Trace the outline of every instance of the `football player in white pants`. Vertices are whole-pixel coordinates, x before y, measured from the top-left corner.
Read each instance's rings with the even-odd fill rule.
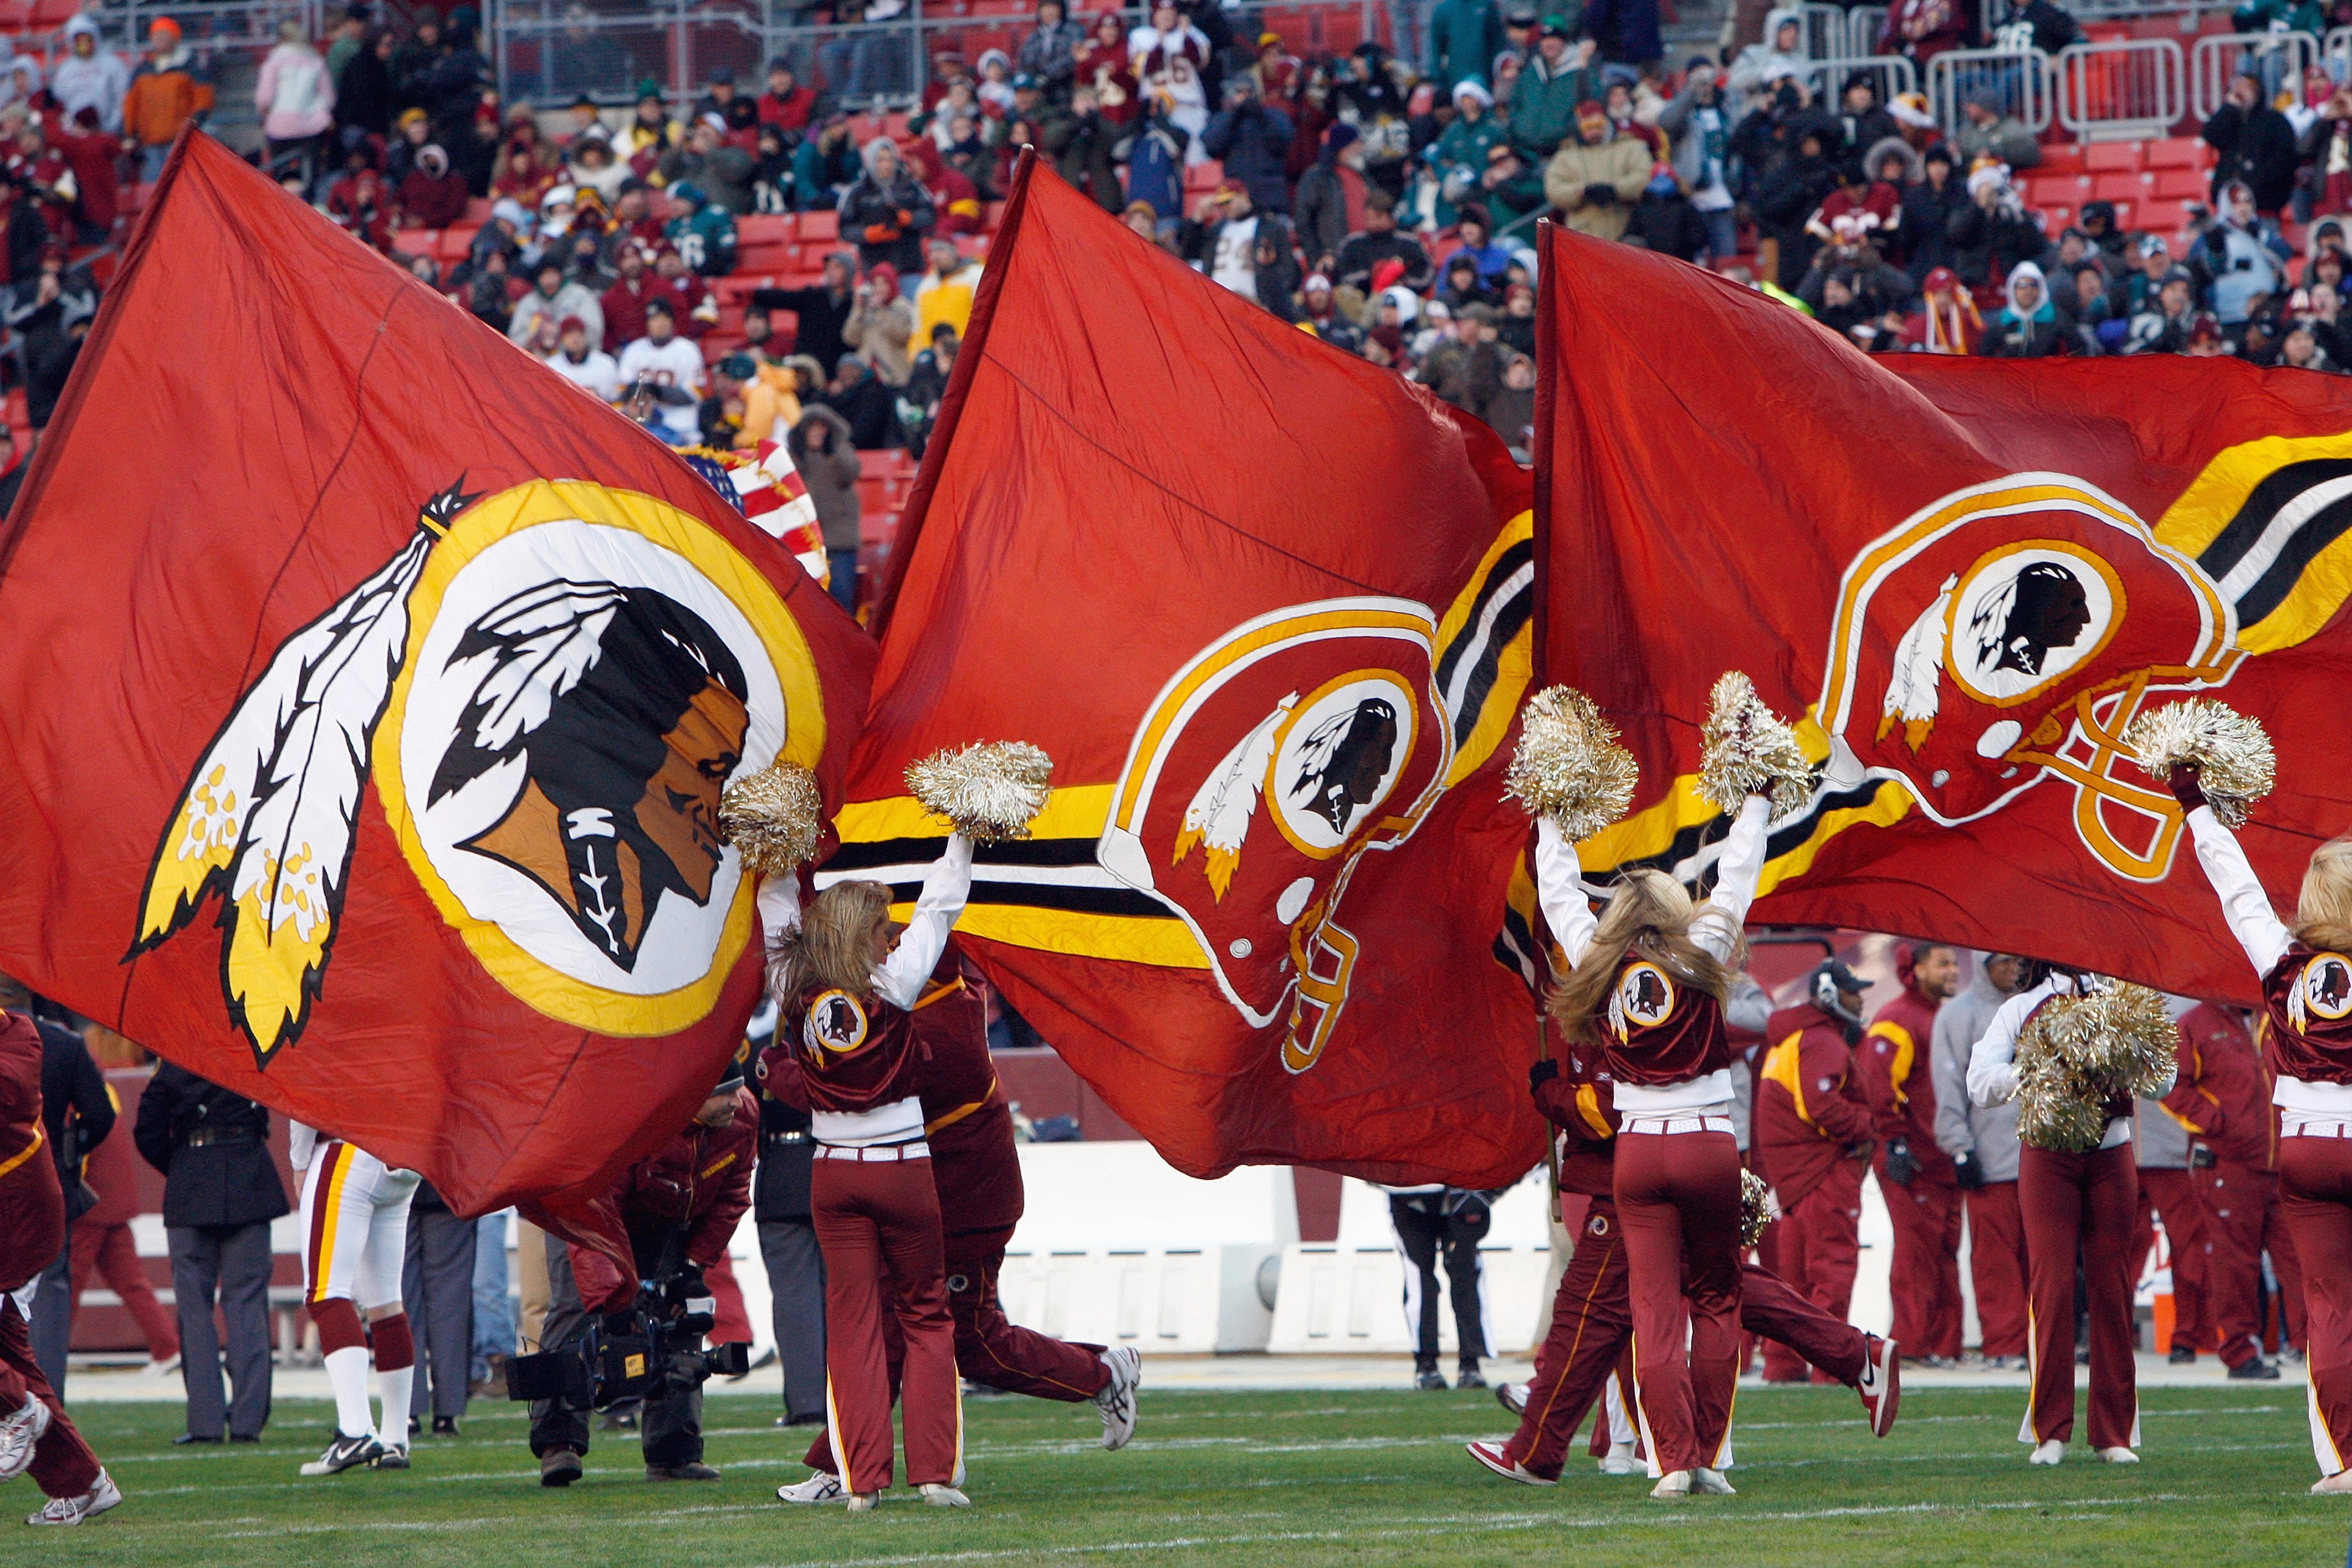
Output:
[[[321,1458],[301,1467],[303,1476],[331,1476],[359,1466],[404,1470],[409,1465],[407,1434],[415,1357],[413,1340],[401,1296],[408,1209],[420,1178],[415,1172],[391,1169],[357,1146],[295,1121],[289,1131],[294,1166],[304,1173],[300,1209],[308,1309],[317,1327],[337,1410],[336,1436]],[[367,1383],[372,1341],[382,1424],[372,1419]]]

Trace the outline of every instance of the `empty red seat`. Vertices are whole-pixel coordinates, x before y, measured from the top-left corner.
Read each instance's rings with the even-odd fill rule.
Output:
[[[2154,170],[2180,169],[2201,169],[2208,166],[2211,155],[2205,143],[2196,138],[2165,138],[2146,142],[2146,167]]]
[[[2076,222],[2076,208],[2063,205],[2052,205],[2036,207],[2042,216],[2045,232],[2054,236]]]
[[[2042,159],[2033,172],[2038,174],[2077,174],[2084,168],[2084,149],[2074,142],[2045,143],[2042,148]]]
[[[799,238],[803,241],[835,242],[839,237],[837,212],[833,210],[803,211],[794,216]]]
[[[393,233],[394,249],[403,257],[437,256],[442,236],[441,231],[433,229],[404,229]]]
[[[2151,195],[2158,199],[2203,200],[2209,195],[2210,176],[2203,170],[2183,167],[2169,167],[2154,171]]]
[[[2119,174],[2096,174],[2093,179],[2092,199],[2121,203],[2145,198],[2150,194],[2151,177],[2139,173]]]
[[[2143,165],[2142,143],[2137,142],[2095,142],[2084,149],[2083,167],[2095,174],[2139,170]]]
[[[794,232],[794,220],[791,215],[761,214],[746,214],[735,219],[740,246],[746,247],[761,243],[782,243],[793,239]]]

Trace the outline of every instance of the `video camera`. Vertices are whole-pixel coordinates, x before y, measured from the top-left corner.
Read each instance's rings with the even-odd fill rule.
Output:
[[[592,1320],[585,1334],[552,1351],[510,1359],[507,1366],[508,1398],[518,1401],[554,1400],[601,1410],[625,1400],[657,1398],[667,1393],[694,1388],[712,1376],[741,1377],[750,1372],[749,1346],[740,1343],[704,1347],[702,1339],[715,1325],[715,1302],[698,1268],[675,1266],[656,1280],[641,1282],[637,1301],[627,1310]]]

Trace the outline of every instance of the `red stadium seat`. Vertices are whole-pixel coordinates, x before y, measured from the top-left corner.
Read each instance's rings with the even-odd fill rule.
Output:
[[[2151,195],[2158,200],[2175,199],[2202,201],[2209,195],[2210,176],[2202,170],[2181,167],[2168,167],[2155,171]]]
[[[404,229],[394,232],[393,238],[394,250],[404,257],[437,256],[441,239],[441,231],[433,229]]]
[[[2142,142],[2095,142],[2084,149],[2083,168],[2095,174],[2110,174],[2120,172],[2136,172],[2143,166]]]
[[[794,216],[799,238],[803,242],[835,243],[839,237],[837,212],[831,210],[804,211]]]
[[[494,204],[488,197],[470,197],[463,215],[462,223],[478,227],[490,219]]]
[[[2210,150],[2200,140],[2194,138],[2167,138],[2146,142],[2146,167],[2154,170],[2180,169],[2203,169],[2209,167],[2212,160]]]
[[[2084,169],[2084,150],[2080,144],[2066,142],[2055,142],[2042,144],[2041,160],[2032,174],[2042,175],[2080,173]]]
[[[2145,198],[2150,194],[2151,177],[2138,173],[2119,174],[2111,173],[2094,175],[2092,199],[2122,203]]]
[[[2075,224],[2077,209],[2066,205],[2051,205],[2034,208],[2042,216],[2045,233],[2054,236]]]
[[[759,244],[790,242],[795,236],[795,221],[792,215],[746,214],[735,220],[740,246],[746,249]]]

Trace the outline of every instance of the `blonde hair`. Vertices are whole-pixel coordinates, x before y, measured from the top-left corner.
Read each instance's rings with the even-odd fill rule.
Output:
[[[2310,948],[2339,952],[2352,951],[2352,835],[2328,840],[2312,854],[2301,887],[2293,933],[2295,939]]]
[[[1628,953],[1636,953],[1664,970],[1676,983],[1709,993],[1720,1005],[1727,996],[1731,974],[1744,952],[1744,937],[1728,965],[1692,941],[1687,932],[1697,912],[1688,890],[1673,878],[1652,868],[1639,868],[1625,874],[1601,913],[1591,947],[1566,983],[1555,990],[1548,1004],[1552,1016],[1570,1036],[1588,1029],[1603,1017],[1621,967]]]
[[[871,991],[873,961],[868,941],[875,921],[886,917],[891,900],[888,887],[874,881],[844,881],[822,891],[808,907],[798,928],[787,937],[779,954],[784,968],[776,991],[779,1002],[788,1006],[824,990],[838,989],[864,998]]]

